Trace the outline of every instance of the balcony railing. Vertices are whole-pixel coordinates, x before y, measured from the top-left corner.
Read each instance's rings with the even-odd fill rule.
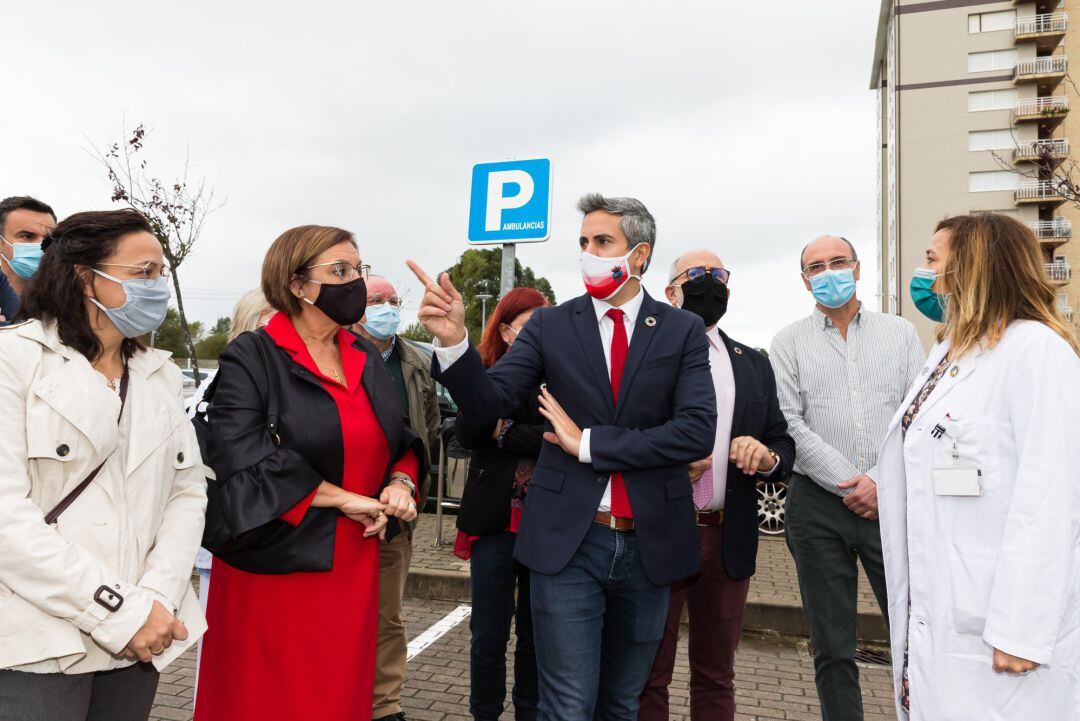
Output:
[[[1069,109],[1069,100],[1067,96],[1049,96],[1019,100],[1014,109],[1014,118],[1023,119],[1046,117],[1054,117],[1067,113]]]
[[[1047,181],[1033,181],[1020,184],[1014,192],[1014,200],[1021,201],[1056,200],[1063,200],[1063,196],[1057,186],[1057,182]]]
[[[1047,275],[1051,281],[1066,282],[1071,279],[1071,267],[1067,261],[1061,260],[1044,264]]]
[[[1037,239],[1042,240],[1057,240],[1061,239],[1066,240],[1070,238],[1072,233],[1071,221],[1064,218],[1056,218],[1049,221],[1040,221],[1030,226]]]
[[[1018,39],[1025,36],[1065,33],[1068,27],[1068,13],[1060,13],[1042,14],[1033,16],[1016,18],[1015,35]]]
[[[1068,139],[1042,139],[1034,141],[1018,143],[1014,156],[1014,160],[1059,160],[1068,156],[1070,147]]]
[[[1067,72],[1067,57],[1063,55],[1054,55],[1025,59],[1016,61],[1014,68],[1014,77],[1019,78],[1053,74],[1063,74]]]

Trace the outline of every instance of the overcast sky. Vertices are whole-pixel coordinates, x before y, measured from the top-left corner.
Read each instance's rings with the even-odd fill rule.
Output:
[[[304,223],[335,224],[356,232],[364,260],[407,290],[409,321],[420,296],[403,263],[410,256],[432,271],[450,266],[466,247],[469,181],[473,163],[544,156],[553,162],[552,236],[547,243],[519,246],[518,259],[550,279],[560,301],[580,294],[577,197],[590,191],[639,197],[657,218],[656,262],[645,278],[648,291],[661,296],[668,265],[679,252],[702,246],[716,250],[733,273],[731,308],[722,325],[736,340],[767,346],[777,329],[809,312],[812,304],[797,275],[798,250],[821,232],[843,234],[854,242],[866,265],[859,291],[869,307],[878,308],[875,236],[875,103],[867,87],[878,4],[859,0],[775,0],[771,3],[594,1],[391,2],[122,3],[102,1],[22,3],[6,7],[0,65],[4,70],[2,195],[32,194],[53,205],[59,215],[110,207],[109,184],[85,147],[119,139],[123,125],[147,124],[150,168],[167,181],[178,172],[188,147],[196,176],[204,176],[227,204],[210,218],[196,254],[180,269],[190,318],[211,322],[257,281],[264,250],[281,231]]]

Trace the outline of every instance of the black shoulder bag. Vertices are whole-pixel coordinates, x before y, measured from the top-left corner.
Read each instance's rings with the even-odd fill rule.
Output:
[[[238,540],[228,527],[224,513],[221,486],[225,479],[207,477],[207,506],[202,546],[214,554],[238,550]],[[255,344],[266,375],[266,429],[275,445],[280,445],[277,390],[272,375],[267,345],[270,341],[266,333],[251,332],[255,337]],[[212,380],[206,390],[192,421],[204,462],[209,460],[209,439],[212,432],[207,412],[216,390],[220,372]],[[256,539],[247,537],[258,533],[259,528],[244,534],[245,546]]]

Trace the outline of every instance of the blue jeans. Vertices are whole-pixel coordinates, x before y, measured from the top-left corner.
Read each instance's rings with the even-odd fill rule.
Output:
[[[646,578],[634,533],[620,532],[593,524],[568,566],[554,575],[532,573],[532,606],[540,686],[540,720],[545,721],[636,721],[640,699],[664,631],[670,586],[656,586]]]
[[[515,650],[513,699],[516,721],[536,721],[538,701],[537,676],[530,605],[529,570],[514,560],[513,553],[516,534],[505,532],[479,537],[472,545],[471,568],[472,596],[470,670],[470,711],[475,721],[497,721],[502,713],[506,692],[506,651],[513,619],[517,638]]]

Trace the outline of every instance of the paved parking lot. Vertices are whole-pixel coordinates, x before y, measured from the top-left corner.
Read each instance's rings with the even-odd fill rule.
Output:
[[[794,721],[815,721],[821,718],[813,681],[813,667],[802,640],[747,634],[737,655],[737,700],[739,721],[790,719]],[[417,721],[468,721],[468,622],[466,618],[410,660],[405,702],[407,718]],[[162,675],[156,705],[151,717],[156,720],[185,721],[192,718],[194,682],[194,653],[190,652]],[[866,721],[890,721],[895,719],[890,700],[890,686],[887,668],[865,666],[862,672]],[[412,640],[453,612],[460,604],[453,602],[417,599],[406,599],[405,610],[410,636]],[[688,680],[686,642],[682,639],[672,690],[672,721],[688,721]],[[501,718],[512,721],[512,711],[507,711]]]

